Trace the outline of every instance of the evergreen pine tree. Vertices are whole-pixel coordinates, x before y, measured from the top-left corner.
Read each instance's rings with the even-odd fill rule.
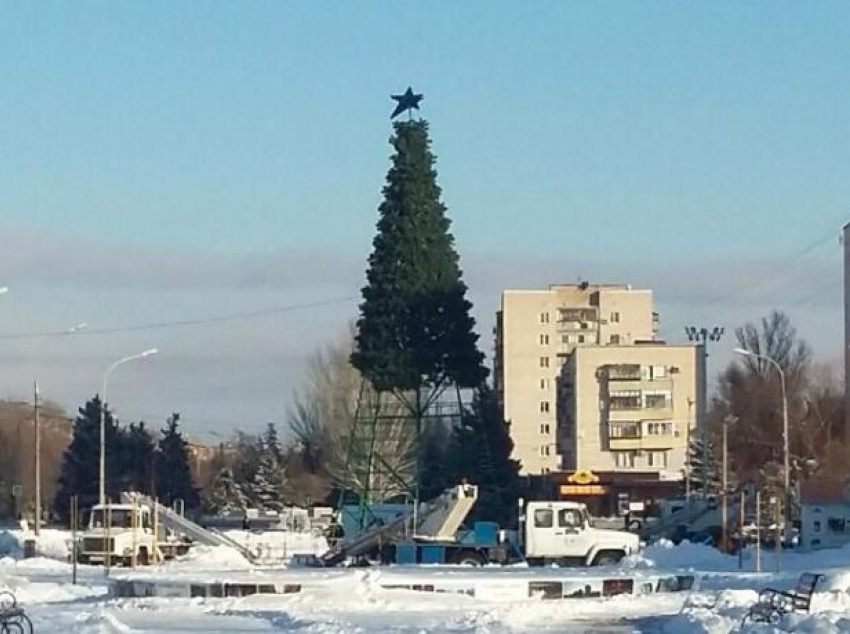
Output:
[[[153,493],[153,484],[154,476],[153,471],[154,455],[156,448],[153,436],[142,421],[137,424],[132,424],[121,433],[126,472],[123,484],[123,489],[149,494]]]
[[[231,469],[225,467],[220,470],[205,496],[204,506],[207,511],[214,514],[224,515],[242,513],[248,508],[248,501],[241,487],[236,481]]]
[[[475,519],[495,521],[504,526],[515,526],[517,518],[517,503],[520,489],[519,462],[510,458],[514,446],[509,434],[509,424],[504,421],[495,393],[485,385],[477,391],[471,410],[465,413],[460,424],[453,430],[446,460],[447,471],[451,474],[452,483],[457,483],[465,480],[479,487],[479,498],[474,511]]]
[[[160,502],[167,505],[173,505],[175,501],[182,500],[186,509],[196,509],[199,504],[198,492],[194,484],[189,462],[188,445],[178,429],[179,423],[179,413],[174,413],[168,420],[158,444],[158,451],[155,462],[156,466],[156,491]]]
[[[249,502],[254,503],[250,496],[250,490],[256,474],[262,452],[262,440],[256,436],[237,430],[234,445],[234,452],[237,458],[233,464],[233,473],[237,483],[241,486],[243,491],[249,496]]]
[[[281,512],[286,505],[287,497],[287,481],[285,472],[272,447],[264,446],[256,473],[250,488],[250,496],[253,503],[261,510]]]
[[[281,445],[276,427],[274,423],[268,423],[267,428],[262,438],[262,443],[266,450],[271,452],[278,464],[283,464],[283,450]]]
[[[713,439],[709,438],[706,446],[705,442],[700,434],[695,434],[691,437],[689,452],[690,484],[692,492],[706,492],[710,494],[718,494],[721,489],[721,457],[716,449],[716,445]],[[706,469],[702,468],[705,463]]]
[[[97,503],[99,495],[100,429],[101,399],[96,396],[79,409],[73,427],[73,434],[71,442],[63,455],[57,491],[54,501],[54,510],[63,517],[67,516],[71,495],[79,496],[80,509],[86,509]],[[117,422],[107,406],[104,410],[106,465],[106,476],[105,487],[107,495],[110,499],[116,499],[120,492],[125,474],[123,443],[119,431]]]
[[[459,264],[436,177],[427,124],[423,119],[394,123],[395,133],[391,141],[395,149],[383,194],[377,233],[369,263],[352,363],[379,391],[416,390],[426,385],[437,386],[450,382],[464,388],[478,387],[487,376],[482,354],[476,347],[477,340]]]

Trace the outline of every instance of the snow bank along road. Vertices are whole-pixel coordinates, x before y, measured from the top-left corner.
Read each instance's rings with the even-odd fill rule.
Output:
[[[0,560],[0,588],[12,588],[31,615],[38,634],[66,633],[117,634],[176,632],[254,632],[400,634],[440,633],[513,634],[522,632],[603,633],[643,632],[661,634],[751,632],[801,632],[827,634],[850,631],[850,549],[783,557],[783,573],[738,573],[736,560],[701,546],[661,544],[623,562],[618,571],[644,573],[690,569],[701,570],[701,587],[693,593],[552,600],[491,596],[479,597],[382,589],[381,576],[408,574],[374,569],[351,570],[343,574],[327,570],[328,581],[319,592],[237,598],[201,599],[170,598],[112,599],[106,595],[106,581],[101,568],[81,567],[79,586],[70,585],[70,565],[46,558],[16,561],[9,558]],[[757,597],[757,589],[767,586],[792,587],[801,569],[825,572],[829,577],[813,600],[813,614],[789,616],[777,629],[754,625],[740,629],[740,619]],[[197,551],[192,557],[151,570],[151,575],[176,578],[199,575],[225,578],[228,574],[253,575],[243,562],[224,551]],[[535,575],[536,571],[489,569],[477,571],[423,567],[414,574],[433,579],[453,575],[492,578],[496,587],[501,577]],[[698,607],[708,599],[718,601],[713,609]],[[772,570],[772,559],[764,557],[764,570]]]

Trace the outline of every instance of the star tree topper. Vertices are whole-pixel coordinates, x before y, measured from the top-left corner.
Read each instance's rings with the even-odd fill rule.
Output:
[[[398,95],[391,95],[391,98],[397,102],[397,104],[391,116],[392,119],[406,111],[419,110],[419,103],[423,98],[423,94],[416,94],[413,92],[411,87],[408,87],[405,93]]]

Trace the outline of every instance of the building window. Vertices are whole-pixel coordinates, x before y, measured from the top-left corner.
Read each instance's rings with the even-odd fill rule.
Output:
[[[585,343],[585,335],[578,335],[578,343]]]
[[[673,434],[673,425],[672,421],[650,421],[646,423],[647,434],[651,436],[669,436]]]
[[[543,413],[549,413],[550,409],[550,405],[549,401],[541,401],[540,404],[540,412]]]
[[[541,423],[540,426],[540,432],[542,435],[546,435],[550,434],[550,424],[548,423]]]
[[[539,339],[540,345],[549,345],[549,335],[547,334],[540,334]]]
[[[609,423],[609,436],[612,438],[640,438],[640,423],[636,421],[613,421]]]
[[[548,324],[549,322],[549,313],[547,312],[541,312],[539,318],[541,324]]]
[[[611,315],[611,320],[609,320],[613,323],[619,323],[620,321],[620,313],[618,312],[612,312]]]
[[[540,381],[540,389],[543,390],[547,390],[549,386],[549,379],[545,378],[541,378]]]
[[[644,392],[645,405],[644,406],[649,409],[663,409],[669,407],[669,393],[665,392]]]
[[[668,463],[667,452],[663,451],[651,451],[647,453],[647,466],[651,467],[660,468],[666,468]]]
[[[620,335],[618,334],[611,334],[609,337],[609,344],[614,345],[619,345],[620,343]]]
[[[632,451],[626,451],[622,452],[614,452],[615,459],[615,463],[618,468],[635,468],[636,452]]]
[[[539,361],[541,369],[542,368],[548,368],[549,366],[549,357],[543,356],[545,357],[540,357],[540,361]]]
[[[608,402],[611,410],[619,410],[640,409],[641,405],[641,395],[640,391],[618,391],[610,393]]]
[[[541,445],[540,448],[540,456],[545,457],[551,456],[550,455],[550,446],[548,445]]]

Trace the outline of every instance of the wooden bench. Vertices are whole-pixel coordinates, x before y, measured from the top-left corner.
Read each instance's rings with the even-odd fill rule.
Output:
[[[0,591],[0,634],[33,634],[33,627],[29,618],[26,614],[23,608],[18,605],[16,597],[10,591]]]
[[[820,574],[806,572],[801,575],[794,590],[789,592],[779,590],[771,588],[766,588],[760,592],[758,602],[750,608],[748,614],[744,617],[744,621],[769,623],[775,625],[779,623],[786,614],[793,612],[809,612],[811,601],[817,585],[825,576]]]

